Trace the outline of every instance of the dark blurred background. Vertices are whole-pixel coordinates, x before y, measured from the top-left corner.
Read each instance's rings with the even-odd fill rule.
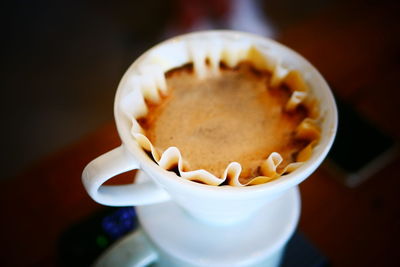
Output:
[[[18,0],[2,3],[2,115],[2,174],[0,178],[0,210],[2,215],[1,232],[0,262],[8,266],[53,266],[59,264],[57,246],[60,236],[71,226],[103,208],[87,196],[80,181],[82,169],[92,159],[120,144],[113,122],[113,100],[118,83],[128,66],[143,52],[158,42],[175,35],[195,30],[216,29],[231,29],[249,31],[273,38],[297,51],[308,59],[327,80],[338,100],[347,106],[340,106],[340,120],[350,117],[349,108],[368,122],[369,128],[364,128],[364,133],[377,132],[394,148],[400,137],[399,109],[400,89],[400,6],[397,1],[359,0],[228,0],[66,1],[39,1]],[[400,232],[399,155],[393,152],[379,168],[370,168],[366,179],[350,186],[345,176],[328,162],[301,185],[303,209],[299,229],[326,257],[333,266],[396,266]],[[372,146],[381,142],[356,131],[351,124],[345,130],[342,123],[339,128],[342,138],[340,155],[346,155],[343,165],[350,165],[360,155],[370,155]]]
[[[6,19],[3,25],[3,68],[3,110],[4,118],[2,135],[3,147],[2,160],[4,164],[2,178],[7,178],[15,175],[20,171],[39,159],[76,140],[113,118],[113,97],[120,78],[126,69],[140,53],[160,40],[163,28],[168,18],[170,6],[168,1],[99,1],[30,1],[16,0],[3,9]]]

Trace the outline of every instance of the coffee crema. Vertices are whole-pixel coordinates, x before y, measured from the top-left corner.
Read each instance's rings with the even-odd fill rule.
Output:
[[[227,176],[227,184],[232,184],[229,179],[232,172],[227,166],[233,162],[239,163],[241,168],[238,179],[241,185],[263,183],[274,179],[294,169],[311,155],[312,147],[319,138],[319,129],[311,118],[315,117],[315,109],[310,101],[304,101],[307,89],[299,73],[295,71],[290,72],[279,86],[271,86],[272,73],[257,69],[248,61],[242,61],[234,67],[229,67],[221,62],[218,74],[210,73],[204,77],[198,79],[191,63],[171,70],[166,73],[167,93],[156,103],[147,102],[148,111],[146,116],[138,119],[144,134],[152,145],[159,156],[171,147],[177,147],[183,159],[182,172],[204,170],[217,177]],[[189,180],[205,181],[194,176]],[[168,167],[168,169],[177,168],[176,163]],[[151,148],[141,145],[148,152]],[[160,158],[152,158],[157,162]]]

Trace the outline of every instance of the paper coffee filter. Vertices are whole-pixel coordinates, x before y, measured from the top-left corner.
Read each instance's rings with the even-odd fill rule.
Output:
[[[203,40],[196,39],[185,42],[181,42],[170,51],[171,47],[160,47],[161,51],[150,51],[126,80],[124,96],[122,97],[118,108],[131,124],[131,134],[141,148],[149,153],[162,169],[178,171],[180,176],[185,179],[199,182],[210,185],[228,184],[234,186],[241,186],[261,184],[274,180],[284,174],[292,172],[311,156],[320,134],[319,125],[320,115],[312,109],[316,106],[309,94],[308,86],[298,71],[284,66],[279,57],[273,50],[259,48],[255,45],[242,40],[236,41],[229,40],[223,41],[219,39]],[[227,165],[222,177],[217,177],[206,170],[195,170],[187,171],[188,164],[177,147],[170,147],[164,151],[158,151],[146,136],[137,120],[147,115],[148,109],[146,102],[156,104],[160,102],[162,96],[168,93],[165,72],[189,63],[193,63],[194,74],[200,79],[211,75],[218,75],[220,62],[223,62],[230,67],[234,67],[242,61],[250,61],[256,69],[264,70],[272,73],[270,87],[275,87],[283,83],[287,84],[293,93],[284,108],[288,111],[294,110],[300,103],[306,103],[311,106],[311,118],[307,118],[297,127],[296,134],[300,138],[310,140],[310,144],[298,153],[296,162],[288,164],[283,170],[278,171],[279,167],[283,160],[281,155],[277,152],[273,152],[261,163],[260,170],[261,176],[255,177],[242,184],[239,179],[242,169],[241,165],[237,162],[232,162]]]

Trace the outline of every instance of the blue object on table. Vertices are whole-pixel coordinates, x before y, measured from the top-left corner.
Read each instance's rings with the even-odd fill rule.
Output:
[[[113,240],[115,240],[121,237],[131,231],[136,227],[136,213],[133,207],[124,207],[118,209],[109,215],[103,218],[102,223],[102,228],[107,235]]]

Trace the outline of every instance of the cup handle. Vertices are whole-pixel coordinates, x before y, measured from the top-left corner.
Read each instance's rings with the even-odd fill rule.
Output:
[[[85,188],[90,196],[97,202],[104,205],[113,206],[136,206],[156,203],[168,200],[170,197],[164,190],[157,186],[154,182],[150,181],[142,183],[121,185],[101,185],[111,178],[121,173],[136,169],[139,169],[139,165],[135,159],[127,152],[125,147],[122,145],[98,157],[90,162],[83,171],[82,180]]]
[[[134,233],[130,234],[110,247],[94,264],[95,267],[111,267],[115,266],[124,267],[140,267],[147,266],[157,260],[158,256],[156,252],[150,244],[142,229],[138,228]]]

